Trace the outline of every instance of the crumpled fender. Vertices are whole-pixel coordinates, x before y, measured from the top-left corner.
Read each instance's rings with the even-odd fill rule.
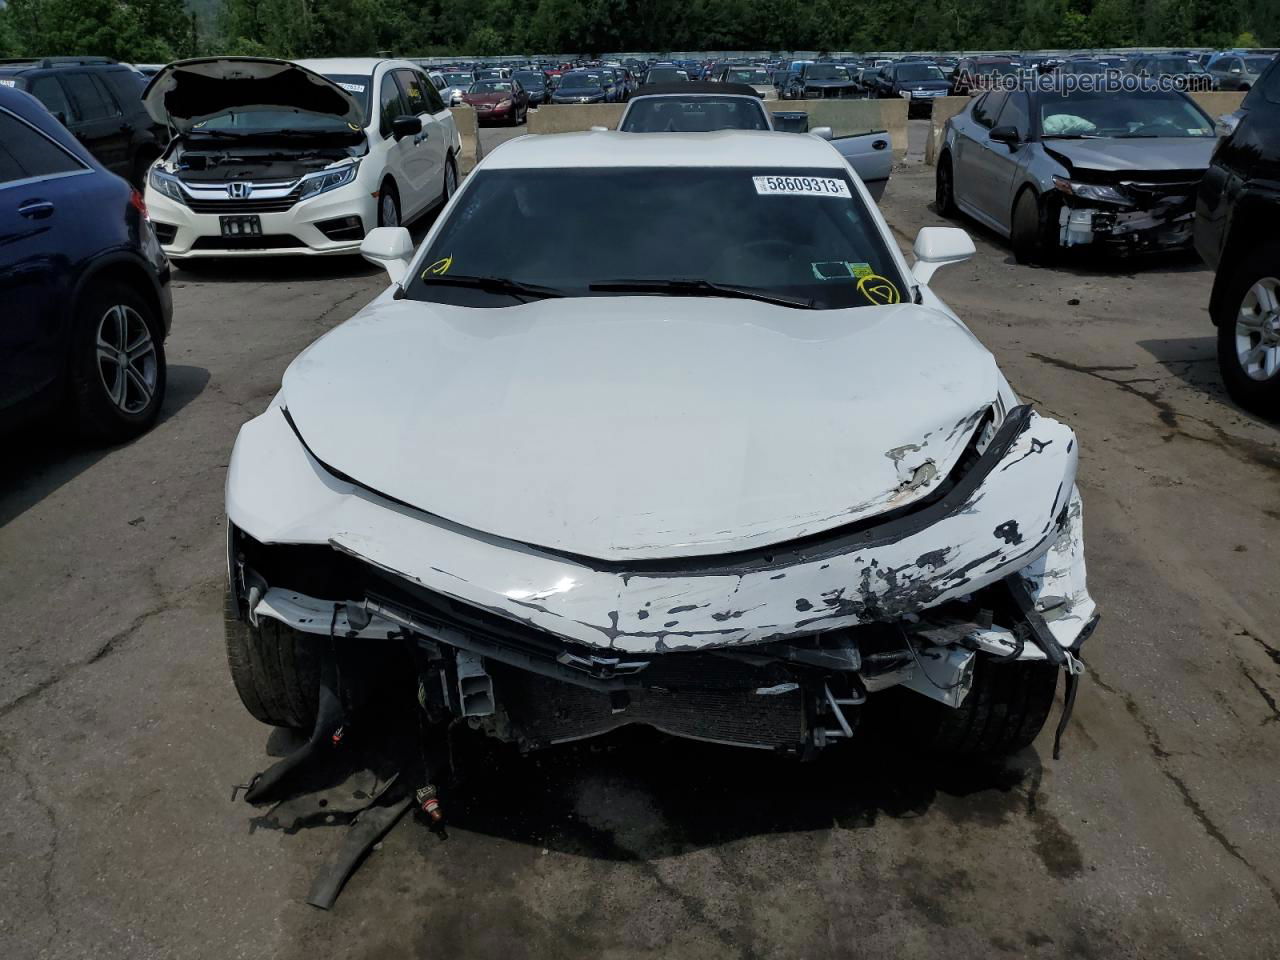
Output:
[[[799,551],[794,561],[690,573],[593,568],[584,562],[469,530],[387,500],[327,472],[301,445],[278,405],[242,428],[231,459],[226,488],[229,521],[262,543],[328,544],[431,590],[580,643],[632,653],[687,650],[752,643],[897,618],[939,605],[1021,570],[1040,588],[1076,598],[1045,614],[1064,646],[1075,637],[1070,624],[1087,619],[1093,609],[1084,586],[1075,479],[1078,453],[1073,432],[1062,423],[1032,413],[997,464],[975,489],[938,521],[896,537],[882,532],[841,554]]]

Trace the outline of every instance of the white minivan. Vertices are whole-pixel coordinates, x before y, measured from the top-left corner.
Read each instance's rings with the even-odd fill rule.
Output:
[[[146,200],[160,243],[170,259],[288,254],[328,255],[356,252],[369,229],[404,224],[449,198],[457,188],[460,138],[452,115],[422,69],[405,60],[331,59],[293,62],[261,58],[219,57],[181,61],[165,66],[142,94],[147,111],[174,134],[169,147],[148,173]]]

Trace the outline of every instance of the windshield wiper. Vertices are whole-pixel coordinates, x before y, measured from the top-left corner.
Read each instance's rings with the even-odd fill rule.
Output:
[[[1103,136],[1096,134],[1071,133],[1065,134],[1042,134],[1042,139],[1103,139]]]
[[[514,297],[528,300],[565,297],[565,293],[554,288],[524,283],[506,278],[491,276],[476,276],[441,274],[428,274],[421,277],[423,284],[471,288],[493,293],[506,294]]]
[[[677,278],[673,279],[623,279],[589,284],[588,289],[595,292],[638,293],[669,293],[688,296],[715,296],[747,299],[790,307],[813,309],[814,300],[776,294],[754,287],[718,283],[702,279]]]

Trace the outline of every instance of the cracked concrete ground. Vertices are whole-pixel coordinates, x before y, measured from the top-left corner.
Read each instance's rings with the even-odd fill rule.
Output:
[[[493,764],[451,807],[447,840],[406,819],[386,838],[328,915],[303,904],[311,878],[337,847],[339,830],[251,831],[251,810],[230,795],[284,743],[240,709],[222,654],[223,476],[236,428],[266,404],[291,356],[376,294],[383,277],[357,263],[243,265],[178,276],[168,404],[156,430],[128,447],[93,451],[37,428],[12,438],[0,487],[0,603],[6,669],[0,676],[0,790],[8,803],[0,831],[0,957],[14,957],[602,957],[1080,956],[1269,957],[1280,955],[1280,833],[1276,833],[1280,679],[1280,430],[1235,410],[1222,396],[1205,309],[1211,276],[1191,258],[1163,263],[1080,262],[1049,271],[1016,266],[1005,245],[972,223],[977,259],[939,273],[935,285],[992,350],[1020,394],[1078,429],[1092,591],[1104,612],[1062,761],[1048,760],[1048,735],[1006,767],[955,772],[840,753],[801,768],[746,754],[640,735]],[[933,223],[931,172],[911,164],[896,172],[883,206],[901,238]]]

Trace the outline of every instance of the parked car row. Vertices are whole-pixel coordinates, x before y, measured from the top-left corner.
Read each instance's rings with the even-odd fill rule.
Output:
[[[1077,247],[1126,255],[1191,249],[1217,270],[1209,305],[1210,318],[1217,329],[1217,355],[1225,386],[1236,403],[1270,417],[1280,417],[1280,249],[1273,227],[1280,205],[1280,65],[1270,59],[1225,131],[1185,92],[1150,88],[1124,93],[992,90],[978,95],[946,123],[936,169],[936,209],[946,217],[969,216],[1009,240],[1018,262],[1051,265]]]

